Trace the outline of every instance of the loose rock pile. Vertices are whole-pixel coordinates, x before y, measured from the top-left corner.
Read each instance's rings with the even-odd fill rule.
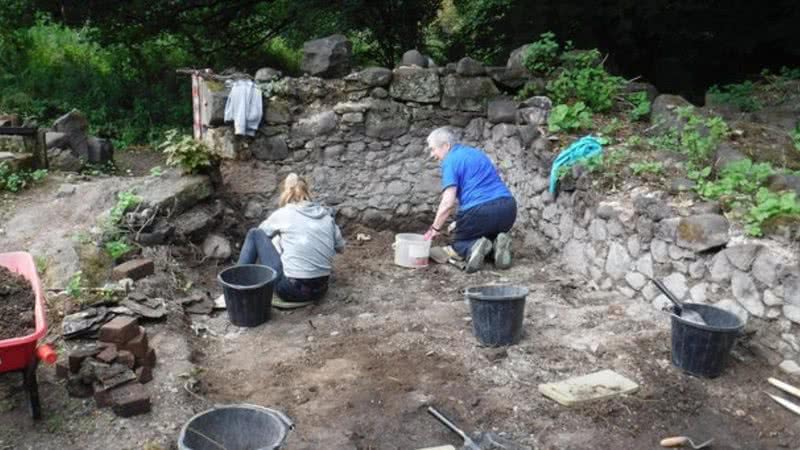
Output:
[[[83,345],[72,351],[67,358],[57,363],[57,374],[63,378],[67,378],[67,389],[71,396],[80,398],[93,397],[98,408],[111,407],[115,414],[122,417],[128,417],[149,412],[151,408],[150,397],[144,385],[153,379],[152,372],[156,364],[156,354],[154,349],[150,347],[145,329],[139,325],[137,319],[123,316],[118,316],[100,328],[98,343]]]

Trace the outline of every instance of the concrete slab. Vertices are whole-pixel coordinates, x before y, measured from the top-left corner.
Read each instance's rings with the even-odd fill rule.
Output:
[[[537,389],[545,396],[563,405],[568,406],[589,401],[605,399],[624,394],[632,393],[638,390],[638,384],[623,376],[611,370],[604,370],[594,373],[569,379],[555,383],[540,384]]]

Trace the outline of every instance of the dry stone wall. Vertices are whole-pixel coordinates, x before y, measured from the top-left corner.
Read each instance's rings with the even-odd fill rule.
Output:
[[[275,204],[279,180],[292,170],[308,177],[318,198],[336,208],[339,222],[420,232],[432,219],[440,193],[438,165],[428,157],[425,138],[434,127],[449,125],[461,136],[461,142],[483,148],[498,167],[520,205],[515,233],[524,246],[542,256],[556,258],[566,270],[589,280],[588,284],[652,303],[658,309],[669,303],[648,278],[657,276],[684,301],[717,304],[748,320],[748,328],[757,331],[751,346],[772,362],[794,371],[800,350],[800,270],[796,254],[784,243],[767,240],[747,241],[712,204],[676,202],[663,193],[632,186],[616,198],[602,198],[592,188],[588,173],[582,175],[556,197],[547,192],[549,167],[558,150],[542,131],[552,102],[543,96],[517,103],[500,92],[518,78],[519,68],[486,68],[467,58],[443,68],[402,67],[395,69],[369,68],[338,79],[290,78],[259,82],[265,93],[264,119],[255,138],[234,137],[231,126],[222,125],[222,108],[227,93],[223,85],[206,83],[205,139],[224,160],[222,171],[225,191],[245,199],[245,215],[255,223]]]

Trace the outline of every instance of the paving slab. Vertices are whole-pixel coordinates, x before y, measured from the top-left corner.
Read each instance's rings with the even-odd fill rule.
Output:
[[[545,396],[556,401],[562,405],[569,406],[585,402],[610,398],[615,396],[632,393],[638,390],[638,384],[627,378],[611,370],[603,370],[590,374],[571,378],[560,382],[540,384],[537,389]]]

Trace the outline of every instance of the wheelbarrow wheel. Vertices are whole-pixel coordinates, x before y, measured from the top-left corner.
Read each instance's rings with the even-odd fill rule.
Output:
[[[38,360],[34,358],[34,360],[24,371],[24,382],[25,388],[28,394],[30,410],[33,419],[38,421],[41,417],[41,409],[38,391],[38,385],[36,376],[36,372],[38,365]]]

